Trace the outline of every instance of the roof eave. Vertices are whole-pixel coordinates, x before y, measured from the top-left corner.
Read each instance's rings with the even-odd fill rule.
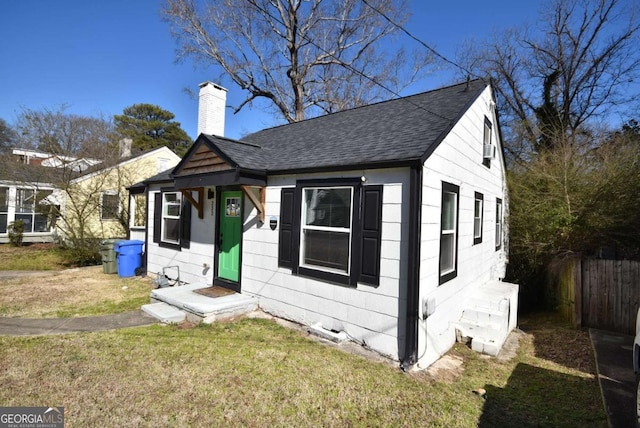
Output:
[[[266,171],[268,175],[285,175],[311,173],[318,173],[355,170],[372,169],[386,169],[408,167],[416,165],[418,163],[422,163],[421,158],[406,158],[408,159],[403,159],[365,163],[338,165],[330,165],[314,167],[283,169],[275,169]]]

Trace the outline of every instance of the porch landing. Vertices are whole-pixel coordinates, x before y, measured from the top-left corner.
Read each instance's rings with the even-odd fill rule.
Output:
[[[218,320],[226,319],[245,314],[257,309],[257,300],[253,297],[236,293],[217,297],[211,297],[199,294],[195,291],[211,287],[206,285],[186,284],[186,285],[154,289],[151,293],[151,304],[143,305],[142,310],[162,322],[175,323],[184,321],[212,323]]]

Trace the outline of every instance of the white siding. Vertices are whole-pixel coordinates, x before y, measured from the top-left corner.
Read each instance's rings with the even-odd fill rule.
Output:
[[[401,202],[408,199],[408,169],[388,170],[363,170],[339,174],[306,175],[270,177],[266,195],[266,216],[264,225],[257,225],[253,219],[257,213],[255,209],[247,217],[243,239],[242,293],[258,296],[262,308],[270,313],[308,325],[321,322],[324,328],[347,332],[351,337],[381,353],[398,359],[398,313],[404,311],[404,302],[400,300],[400,290],[406,288],[406,266],[399,261],[407,257],[408,216],[407,205]],[[279,219],[281,188],[295,186],[296,180],[305,179],[348,177],[361,177],[363,174],[367,179],[366,185],[384,185],[380,285],[376,287],[359,284],[354,288],[325,282],[301,276],[293,276],[290,269],[278,268],[278,245],[279,227],[272,231],[269,226],[269,218],[274,217]],[[245,197],[245,207],[251,206]]]
[[[387,356],[398,359],[404,345],[404,320],[406,309],[409,224],[409,168],[398,168],[269,177],[266,192],[265,221],[263,225],[257,220],[258,212],[244,196],[244,220],[242,244],[241,288],[243,293],[256,296],[262,309],[275,315],[307,325],[321,323],[324,328],[346,332],[350,337]],[[496,196],[503,200],[505,219],[508,205],[497,125],[490,101],[490,92],[488,88],[461,119],[425,163],[423,170],[419,302],[431,297],[436,299],[436,312],[426,321],[418,321],[418,353],[421,366],[427,366],[451,348],[456,338],[453,324],[459,319],[467,292],[491,279],[500,279],[505,275],[506,249],[495,250],[495,208]],[[281,188],[296,186],[296,180],[337,178],[366,176],[366,185],[383,185],[383,206],[380,286],[376,287],[360,284],[355,287],[348,287],[292,274],[291,269],[278,268],[279,223]],[[215,200],[206,200],[204,220],[192,214],[191,249],[179,251],[160,247],[155,243],[149,242],[148,269],[152,273],[166,266],[180,264],[183,281],[194,283],[211,284],[214,267]],[[457,264],[457,277],[439,286],[440,213],[442,180],[460,186]],[[483,166],[483,135],[485,114],[493,124],[492,143],[498,145],[497,158],[492,160],[490,168]],[[474,192],[482,193],[484,198],[482,243],[473,246],[473,220]],[[150,190],[149,205],[149,241],[153,238],[153,196],[160,190],[158,186]],[[268,226],[271,217],[278,219],[278,226],[274,231]]]
[[[155,195],[159,193],[159,186],[149,188],[148,218],[147,271],[152,274],[162,271],[163,267],[179,265],[180,269],[181,280],[189,283],[211,285],[213,280],[215,229],[215,198],[204,200],[204,219],[198,218],[197,210],[192,209],[191,236],[190,248],[181,250],[162,247],[157,243],[153,242],[154,224],[153,219],[157,215],[154,211],[154,203]],[[204,193],[205,199],[208,192],[206,188]]]
[[[420,292],[420,302],[428,298],[436,298],[436,311],[419,328],[418,355],[422,357],[419,362],[420,366],[428,366],[448,350],[455,343],[455,330],[452,324],[460,319],[466,295],[474,288],[490,280],[502,279],[505,275],[506,263],[505,245],[497,252],[495,242],[495,212],[496,198],[502,199],[505,214],[507,205],[505,176],[496,119],[492,111],[490,90],[486,89],[425,163],[423,174]],[[457,277],[439,286],[440,205],[443,181],[459,186]],[[482,193],[484,197],[482,243],[473,246],[474,192]],[[498,147],[496,158],[491,161],[490,168],[483,166],[483,135],[485,114],[492,123],[492,143]],[[424,332],[428,326],[428,335]]]
[[[139,240],[144,241],[145,239],[145,230],[143,229],[130,229],[130,234],[129,239],[134,240]]]

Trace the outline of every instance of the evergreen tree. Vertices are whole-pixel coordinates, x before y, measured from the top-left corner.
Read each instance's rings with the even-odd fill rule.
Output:
[[[132,148],[143,151],[163,146],[166,146],[180,156],[184,155],[191,143],[191,139],[181,127],[180,123],[173,120],[176,115],[155,105],[142,103],[130,106],[125,108],[122,115],[115,115],[114,120],[116,130],[124,137],[132,138]]]

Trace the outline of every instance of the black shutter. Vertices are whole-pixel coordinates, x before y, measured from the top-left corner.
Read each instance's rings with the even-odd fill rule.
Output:
[[[190,202],[183,197],[182,200],[181,216],[180,221],[180,246],[183,248],[190,248],[191,226],[191,215],[192,207]]]
[[[159,192],[154,194],[154,204],[153,235],[153,242],[158,243],[161,241],[161,234],[162,212],[162,194],[163,193]]]
[[[362,200],[361,219],[361,240],[360,263],[360,270],[358,281],[365,284],[379,286],[380,269],[382,214],[382,198],[383,186],[364,186],[362,190],[363,194]]]
[[[278,266],[288,268],[293,268],[293,243],[294,195],[294,188],[283,188],[281,191],[281,199],[280,212],[278,262]]]

